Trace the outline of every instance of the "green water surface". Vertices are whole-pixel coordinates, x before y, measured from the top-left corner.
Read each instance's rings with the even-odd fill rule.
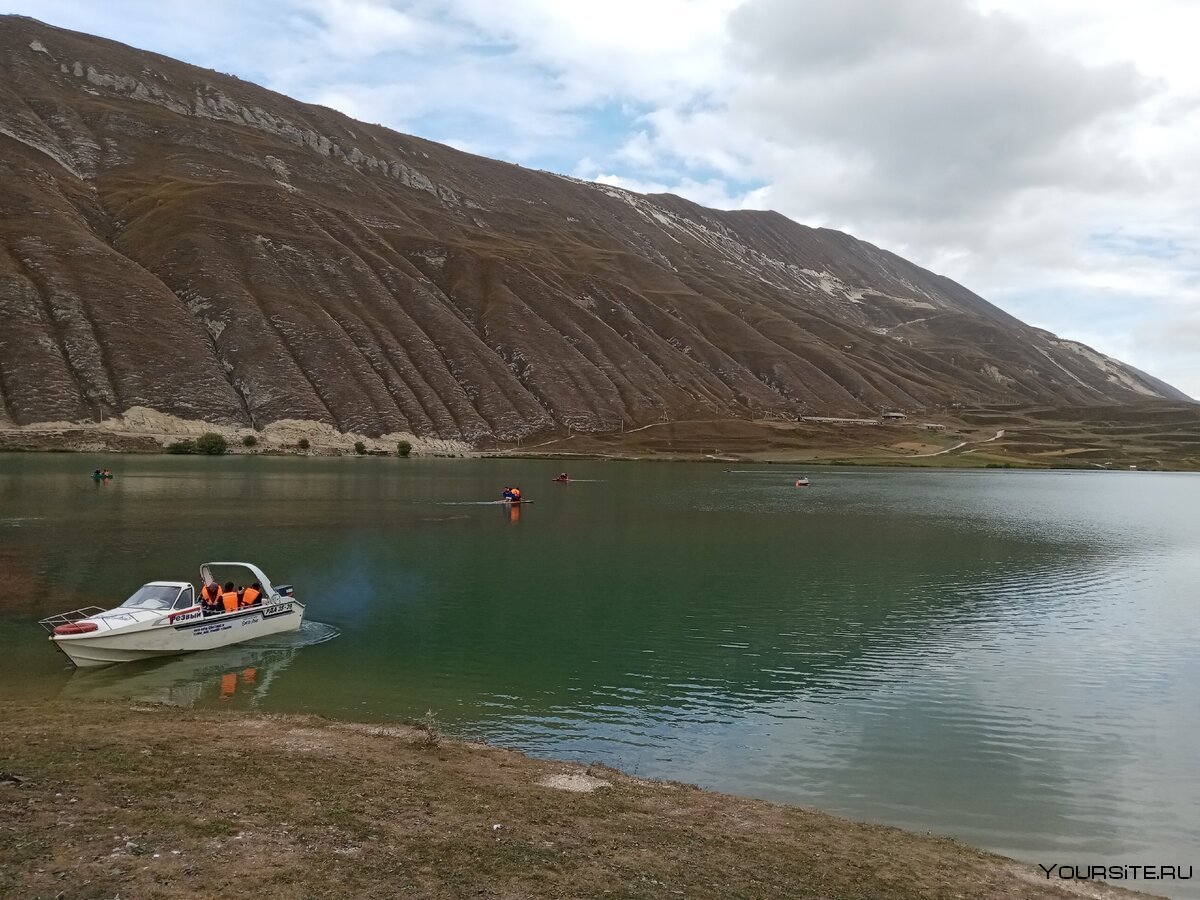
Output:
[[[0,693],[39,697],[143,697],[187,704],[312,712],[359,721],[417,720],[431,710],[447,731],[557,758],[604,762],[634,772],[946,834],[1034,862],[1084,864],[1191,864],[1200,845],[1200,721],[1197,584],[1200,580],[1200,477],[1176,474],[795,469],[671,463],[572,462],[573,484],[553,484],[561,462],[495,460],[97,457],[0,454]],[[35,626],[39,616],[87,604],[115,605],[146,580],[193,578],[201,561],[249,559],[277,582],[293,582],[310,621],[302,635],[161,662],[73,673]],[[519,484],[534,503],[517,510],[491,503],[505,484]],[[114,469],[113,482],[95,484],[88,476],[97,465]],[[808,489],[792,486],[798,473],[813,478]]]

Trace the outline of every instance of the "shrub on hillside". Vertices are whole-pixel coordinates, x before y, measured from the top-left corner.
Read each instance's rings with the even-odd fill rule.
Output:
[[[365,443],[361,441],[357,441],[354,445],[354,449],[356,454],[361,455],[366,455],[367,449]]]
[[[310,441],[306,438],[300,438],[297,443],[297,447],[301,450],[307,451],[310,447]]]
[[[410,442],[401,440],[397,444],[397,452],[400,457],[408,457],[412,450],[412,445]]]
[[[189,439],[184,439],[169,444],[166,449],[169,454],[184,455],[196,453],[196,443]]]
[[[250,448],[256,446],[258,442],[256,435],[247,435],[243,437],[242,442],[243,446]]]
[[[222,435],[212,432],[202,434],[196,441],[195,444],[197,452],[209,455],[221,455],[226,453],[227,449],[227,441]]]

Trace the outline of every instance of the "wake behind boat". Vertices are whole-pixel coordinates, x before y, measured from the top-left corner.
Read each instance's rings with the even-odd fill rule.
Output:
[[[201,604],[191,583],[158,580],[144,585],[117,608],[106,610],[100,607],[88,607],[48,617],[38,622],[49,632],[51,641],[78,667],[93,667],[128,661],[181,654],[227,646],[260,637],[300,629],[305,607],[293,598],[291,585],[274,586],[259,568],[246,562],[209,562],[200,567],[202,592],[214,598],[214,605]],[[243,592],[225,592],[225,606],[214,606],[220,587],[211,572],[212,567],[246,569],[253,579]],[[243,605],[253,590],[257,594]]]

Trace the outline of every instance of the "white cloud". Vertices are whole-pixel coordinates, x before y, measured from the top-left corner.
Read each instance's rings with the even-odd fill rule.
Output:
[[[762,188],[731,194],[726,183],[718,178],[705,181],[686,178],[673,182],[648,181],[604,172],[597,172],[593,165],[581,170],[578,177],[642,194],[669,193],[685,197],[704,206],[723,209],[762,209]]]
[[[313,32],[325,52],[340,57],[359,59],[394,50],[403,46],[425,48],[434,43],[455,44],[454,32],[429,20],[397,8],[381,0],[306,0],[299,7],[313,19]]]
[[[1200,396],[1195,366],[1180,365],[1199,350],[1187,328],[1153,342],[1145,338],[1172,320],[1175,306],[1200,307],[1196,277],[1200,255],[1177,241],[1171,256],[1156,251],[1196,221],[1200,124],[1195,101],[1200,84],[1188,45],[1175,31],[1194,34],[1195,9],[1162,1],[1153,29],[1137,20],[1133,47],[1110,37],[1105,51],[1076,52],[1088,41],[1048,32],[1032,3],[991,3],[986,8],[958,0],[842,0],[749,0],[730,17],[729,89],[697,107],[694,100],[653,110],[641,119],[651,129],[638,148],[657,153],[650,169],[659,175],[671,164],[764,185],[759,195],[772,206],[805,223],[842,228],[949,275],[1027,319],[1069,336],[1088,332],[1101,350],[1128,349],[1130,361]],[[1046,21],[1092,33],[1091,5],[1058,0]],[[1143,11],[1108,3],[1102,13],[1114,24],[1133,24]],[[1096,242],[1095,234],[1128,235],[1127,242]],[[1164,38],[1169,52],[1156,56],[1155,35]]]
[[[509,0],[503,4],[487,0],[450,0],[444,5],[459,19],[520,48],[521,55],[550,70],[571,99],[585,104],[623,96],[654,104],[673,104],[680,96],[721,86],[723,70],[719,62],[726,39],[725,21],[741,0],[619,0],[571,2],[556,0]]]

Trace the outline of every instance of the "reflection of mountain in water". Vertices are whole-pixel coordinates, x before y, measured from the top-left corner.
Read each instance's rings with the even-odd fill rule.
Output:
[[[298,634],[273,636],[249,643],[177,657],[128,663],[97,670],[77,670],[63,687],[60,697],[76,699],[136,699],[186,707],[216,701],[235,702],[240,706],[256,707],[266,695],[275,679],[292,663],[298,648],[336,638],[338,631],[320,623],[306,623]]]

